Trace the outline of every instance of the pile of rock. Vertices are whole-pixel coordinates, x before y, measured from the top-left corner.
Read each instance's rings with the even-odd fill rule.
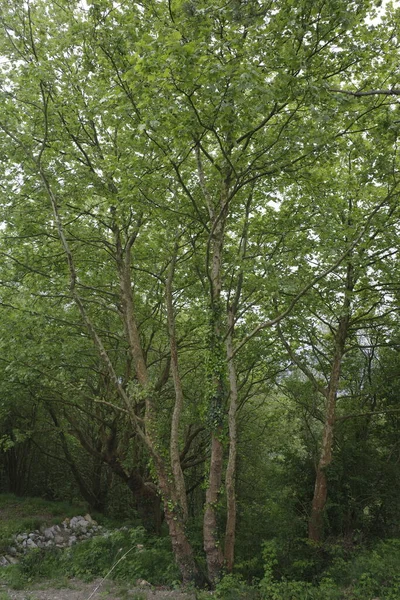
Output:
[[[7,553],[0,557],[0,566],[6,566],[17,563],[20,557],[30,550],[37,548],[43,549],[50,548],[66,548],[71,546],[78,542],[91,538],[97,535],[104,535],[107,533],[88,513],[84,517],[80,516],[65,519],[61,525],[55,525],[28,533],[22,533],[14,536],[13,543],[7,549]]]

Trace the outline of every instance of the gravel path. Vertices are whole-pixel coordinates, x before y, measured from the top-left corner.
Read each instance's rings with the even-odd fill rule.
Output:
[[[148,600],[195,600],[195,595],[191,593],[182,592],[175,590],[159,589],[145,586],[141,587],[131,588],[127,585],[120,585],[109,582],[105,582],[94,592],[99,585],[101,580],[94,581],[90,583],[86,583],[76,580],[71,580],[66,587],[58,588],[54,587],[54,582],[50,582],[39,586],[33,586],[28,590],[10,590],[5,586],[0,584],[0,599],[5,592],[11,600],[90,600],[123,600],[141,600],[145,598]]]

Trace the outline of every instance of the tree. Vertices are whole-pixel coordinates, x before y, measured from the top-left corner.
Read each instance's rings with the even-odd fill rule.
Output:
[[[286,317],[313,286],[340,267],[353,251],[351,242],[320,269],[306,269],[308,281],[299,286],[287,257],[299,253],[284,232],[277,237],[273,229],[276,219],[268,200],[278,202],[299,177],[314,185],[318,159],[337,150],[337,139],[354,133],[363,113],[331,88],[369,66],[368,42],[372,34],[364,20],[372,5],[362,2],[336,2],[334,7],[306,1],[295,7],[284,1],[262,8],[257,2],[223,4],[176,2],[143,6],[117,5],[106,0],[83,7],[79,3],[20,4],[2,7],[3,108],[0,126],[6,136],[2,142],[4,185],[16,216],[21,198],[28,209],[34,198],[42,231],[50,237],[51,247],[57,237],[65,262],[50,282],[74,304],[115,391],[106,401],[125,414],[134,433],[149,455],[162,498],[175,555],[185,581],[201,579],[186,530],[188,514],[181,455],[185,448],[182,421],[185,415],[190,377],[183,377],[182,364],[197,373],[192,381],[202,380],[203,427],[207,423],[210,455],[203,529],[209,581],[213,586],[220,577],[224,561],[218,528],[218,503],[224,482],[228,492],[226,561],[232,568],[235,525],[236,414],[238,398],[236,364],[240,352],[263,331]],[[293,196],[286,210],[288,231],[296,228],[301,207]],[[229,416],[229,465],[224,479],[226,412]],[[276,307],[276,294],[294,283],[297,289]],[[185,340],[193,341],[196,352],[185,354]],[[112,344],[116,330],[121,346]],[[23,228],[20,218],[15,218],[19,233]],[[195,332],[189,331],[188,320],[193,320]],[[359,41],[364,49],[359,64]],[[189,264],[197,277],[187,274]],[[300,248],[305,256],[309,242]]]

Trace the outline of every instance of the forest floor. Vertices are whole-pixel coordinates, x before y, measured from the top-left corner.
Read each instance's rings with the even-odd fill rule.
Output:
[[[43,582],[39,585],[32,585],[32,589],[17,590],[13,590],[4,585],[0,584],[0,600],[117,600],[195,600],[195,594],[176,590],[163,589],[150,587],[131,587],[127,584],[122,585],[112,582],[105,582],[101,585],[101,580],[97,580],[87,583],[75,579],[63,582],[64,585],[59,587],[53,580],[47,583]]]
[[[59,580],[55,578],[41,580],[37,582],[25,582],[23,589],[13,589],[8,578],[0,576],[0,600],[195,600],[195,593],[154,586],[146,583],[140,586],[126,582],[96,579],[90,583],[75,579],[69,579],[63,576]],[[13,535],[22,532],[29,532],[44,526],[62,522],[65,517],[71,517],[80,513],[84,514],[84,508],[63,503],[50,502],[39,498],[18,498],[10,494],[0,494],[0,556],[5,553],[5,549],[9,546]]]

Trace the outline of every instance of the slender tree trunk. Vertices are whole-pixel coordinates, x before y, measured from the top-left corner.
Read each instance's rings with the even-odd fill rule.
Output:
[[[222,443],[215,434],[212,433],[211,446],[210,473],[208,487],[206,494],[206,505],[204,515],[204,548],[206,555],[208,576],[211,583],[215,585],[220,578],[223,565],[223,555],[218,538],[217,509],[222,479],[223,455],[223,447]]]
[[[157,418],[149,384],[149,378],[142,348],[134,310],[130,272],[132,246],[137,236],[137,232],[130,237],[125,247],[122,248],[119,229],[115,227],[117,258],[120,280],[122,311],[127,338],[135,366],[137,379],[142,388],[146,391],[145,408],[144,431],[133,409],[131,401],[123,387],[116,373],[112,362],[86,310],[82,300],[76,288],[77,276],[73,255],[64,232],[62,220],[58,208],[58,203],[40,163],[37,164],[42,181],[51,203],[61,244],[64,250],[69,270],[70,292],[73,299],[92,338],[96,348],[107,369],[132,423],[140,438],[146,445],[154,461],[160,489],[163,496],[166,520],[168,525],[176,561],[180,569],[184,583],[198,582],[200,578],[199,573],[190,544],[186,535],[182,515],[170,509],[170,503],[176,504],[176,496],[168,481],[164,461],[157,449],[158,442],[157,433]]]
[[[167,523],[172,544],[173,553],[177,564],[182,576],[183,583],[186,584],[194,583],[198,586],[204,584],[204,579],[199,570],[194,556],[193,549],[186,533],[185,523],[175,487],[171,482],[165,469],[164,465],[159,458],[155,463],[158,479],[159,486],[163,500],[165,519]]]
[[[327,479],[325,469],[332,463],[332,449],[334,434],[336,400],[343,352],[338,348],[333,364],[331,374],[329,387],[327,395],[327,400],[326,413],[319,460],[316,472],[316,477],[311,514],[309,521],[309,539],[315,542],[321,542],[323,531],[323,518],[328,492]]]
[[[203,525],[204,547],[206,556],[208,577],[212,585],[216,584],[221,577],[224,560],[218,534],[217,507],[221,489],[223,468],[223,446],[222,442],[224,414],[226,366],[226,353],[224,339],[225,330],[223,313],[221,305],[221,272],[225,222],[227,211],[228,179],[221,195],[220,211],[216,215],[211,209],[212,219],[212,226],[209,245],[211,252],[211,267],[209,275],[211,296],[211,306],[209,358],[209,379],[211,387],[211,392],[209,400],[209,410],[211,430],[211,445],[210,468]]]
[[[179,371],[178,360],[178,352],[175,327],[175,319],[172,295],[172,283],[175,267],[178,248],[176,243],[166,283],[166,295],[167,311],[168,329],[170,342],[171,360],[171,367],[175,391],[175,403],[171,421],[170,450],[171,466],[179,504],[179,509],[182,513],[183,520],[186,522],[188,517],[188,512],[185,482],[180,460],[179,439],[180,417],[183,409],[184,401],[183,390]]]
[[[349,327],[349,317],[350,301],[347,292],[351,291],[351,267],[349,267],[348,274],[348,280],[349,284],[346,291],[346,296],[344,304],[344,309],[345,315],[340,319],[336,338],[336,347],[326,398],[326,413],[319,460],[316,471],[316,478],[311,513],[309,521],[309,539],[317,543],[321,541],[323,536],[324,512],[328,495],[328,485],[326,473],[326,469],[332,463],[336,404],[337,394],[339,385],[341,368],[345,345]]]
[[[235,535],[236,531],[236,473],[237,451],[237,425],[236,416],[238,404],[238,393],[236,372],[233,355],[234,312],[232,307],[228,314],[227,356],[230,393],[230,400],[228,417],[229,437],[229,451],[225,482],[227,498],[227,511],[224,553],[226,568],[228,572],[232,572],[234,563]]]
[[[192,548],[185,531],[185,524],[187,516],[187,510],[183,476],[176,481],[173,471],[171,482],[165,461],[157,450],[157,417],[154,402],[151,396],[150,381],[137,327],[133,302],[130,272],[130,252],[132,244],[128,243],[121,263],[120,278],[125,325],[139,383],[145,392],[145,428],[149,449],[153,458],[160,490],[163,498],[165,518],[168,526],[175,558],[182,575],[183,583],[199,582],[200,576]],[[176,386],[178,382],[178,391],[173,418],[171,443],[173,454],[171,458],[176,472],[177,466],[174,460],[179,428],[179,417],[183,400],[182,392],[177,379],[178,371],[175,337],[172,341],[173,349],[172,364],[175,375],[174,382]],[[171,294],[171,279],[169,283],[169,298]],[[169,325],[171,333],[172,320]]]

